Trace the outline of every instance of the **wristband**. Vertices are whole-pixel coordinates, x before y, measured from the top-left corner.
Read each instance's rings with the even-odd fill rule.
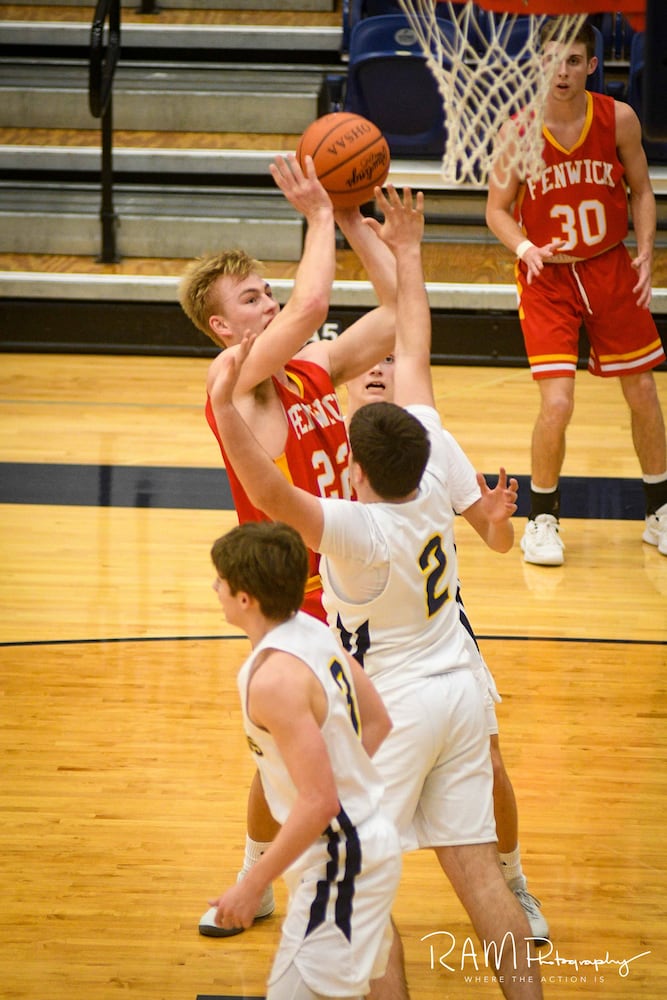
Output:
[[[518,258],[523,259],[526,252],[531,248],[535,248],[535,244],[531,241],[527,239],[522,240],[516,248],[515,253]]]

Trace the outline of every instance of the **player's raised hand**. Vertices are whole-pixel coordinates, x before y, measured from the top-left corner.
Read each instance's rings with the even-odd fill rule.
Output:
[[[385,194],[380,187],[375,187],[375,197],[378,207],[385,217],[382,224],[377,220],[368,217],[364,221],[394,253],[402,246],[421,244],[424,228],[424,196],[422,191],[417,192],[414,199],[410,187],[403,187],[403,197],[401,198],[393,185],[388,183]]]
[[[506,470],[501,467],[497,484],[493,489],[489,488],[482,473],[477,473],[477,481],[480,488],[486,517],[490,523],[498,523],[511,517],[517,511],[518,481],[514,478],[508,479]]]
[[[329,195],[317,177],[312,157],[307,155],[304,159],[304,170],[292,152],[285,157],[277,155],[269,168],[275,182],[290,203],[308,220],[318,213],[324,211],[333,215],[333,206]]]

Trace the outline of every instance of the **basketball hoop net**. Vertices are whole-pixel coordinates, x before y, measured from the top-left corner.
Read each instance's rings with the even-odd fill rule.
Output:
[[[587,15],[579,11],[552,18],[545,14],[490,13],[468,0],[464,3],[438,2],[431,0],[399,0],[418,38],[428,65],[436,79],[443,102],[448,135],[442,164],[443,179],[449,184],[466,183],[479,187],[484,186],[495,164],[495,178],[503,185],[515,171],[521,177],[541,175],[543,168],[543,107],[559,62],[545,63],[540,43],[540,31],[547,20],[552,22],[550,40],[560,46],[569,46]],[[499,132],[500,125],[511,117],[516,127]]]

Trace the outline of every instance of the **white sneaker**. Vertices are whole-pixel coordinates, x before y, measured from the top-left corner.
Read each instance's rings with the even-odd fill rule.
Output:
[[[657,547],[660,554],[667,556],[667,504],[665,504],[653,514],[646,516],[645,523],[645,528],[642,537],[644,541]]]
[[[549,939],[549,926],[540,909],[541,905],[539,901],[527,891],[527,885],[525,877],[521,876],[508,882],[509,888],[514,894],[523,908],[529,923],[532,935],[536,940],[535,944],[546,943]]]
[[[552,514],[540,514],[533,520],[529,520],[520,544],[526,562],[539,565],[550,566],[559,566],[563,564],[564,560],[563,552],[565,547],[559,533],[559,520]]]
[[[242,933],[246,929],[241,927],[228,929],[224,929],[215,923],[217,908],[212,906],[200,919],[198,927],[199,933],[204,936],[217,938],[234,936]],[[275,906],[273,887],[269,885],[263,895],[258,909],[253,920],[262,919],[269,916],[274,912]],[[237,877],[237,881],[241,881],[244,873],[240,872]]]

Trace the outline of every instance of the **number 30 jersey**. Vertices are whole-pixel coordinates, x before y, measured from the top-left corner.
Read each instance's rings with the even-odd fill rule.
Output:
[[[316,496],[350,498],[348,470],[349,445],[343,416],[335,390],[328,373],[320,366],[312,362],[292,360],[285,367],[290,385],[286,386],[273,377],[273,383],[286,415],[287,434],[284,453],[273,460],[290,482]],[[263,512],[253,506],[228,459],[215,420],[211,404],[207,398],[206,418],[220,445],[239,522],[269,520]],[[319,555],[309,550],[309,575],[303,609],[315,617],[326,621],[321,602],[321,582],[319,574]]]
[[[546,166],[540,178],[528,178],[522,187],[515,204],[515,218],[531,241],[539,247],[557,239],[565,241],[559,252],[581,259],[594,257],[623,241],[628,232],[628,205],[623,165],[619,159],[616,146],[615,111],[614,98],[587,91],[587,108],[585,122],[578,140],[570,150],[561,146],[547,128],[543,129],[544,139],[543,156]]]
[[[455,505],[463,510],[480,497],[474,469],[450,435],[445,436],[437,410],[423,406],[407,407],[428,430],[432,450],[415,499],[400,503],[351,504],[333,500],[321,500],[324,516],[324,529],[320,545],[324,600],[330,626],[339,633],[343,646],[360,662],[383,696],[415,679],[472,666],[472,645],[462,624],[457,600],[458,570],[454,534],[453,496],[470,498]]]

